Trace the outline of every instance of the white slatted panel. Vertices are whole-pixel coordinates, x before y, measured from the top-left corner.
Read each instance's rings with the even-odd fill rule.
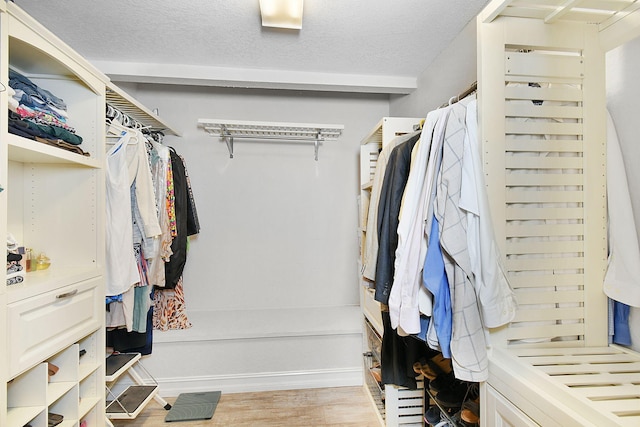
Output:
[[[635,0],[493,0],[479,19],[479,93],[482,143],[489,196],[497,235],[506,261],[510,282],[516,293],[520,306],[514,322],[503,331],[493,332],[492,337],[498,346],[506,345],[508,358],[497,359],[508,367],[511,358],[517,359],[510,382],[524,385],[523,377],[540,387],[541,395],[532,394],[518,404],[524,407],[535,400],[538,410],[545,411],[545,402],[557,401],[564,407],[556,416],[574,411],[592,425],[640,426],[640,355],[614,346],[607,346],[607,301],[602,290],[606,261],[605,99],[604,88],[604,46],[610,47],[629,38],[629,26],[637,26],[640,9]],[[571,22],[577,18],[587,23],[597,21],[599,25]],[[571,425],[572,416],[557,425]],[[530,83],[540,83],[540,88],[529,87]]]
[[[588,348],[559,348],[555,349],[543,348],[516,349],[512,350],[521,360],[548,375],[550,380],[561,384],[567,387],[574,393],[589,401],[589,405],[599,411],[611,413],[619,420],[619,425],[640,426],[640,358],[638,354],[613,347],[592,347]]]
[[[385,386],[386,404],[386,426],[411,427],[422,427],[423,423],[423,417],[425,409],[424,404],[424,383],[421,381],[417,381],[417,389],[413,390],[408,389],[391,385]]]
[[[603,89],[603,83],[590,79],[593,65],[587,53],[590,33],[571,23],[571,31],[563,31],[562,27],[528,19],[511,19],[492,22],[494,41],[482,40],[492,47],[482,47],[482,75],[480,79],[481,122],[485,157],[485,169],[494,220],[511,286],[515,291],[519,306],[516,318],[502,336],[508,346],[553,346],[582,345],[591,340],[606,340],[606,329],[587,327],[597,318],[606,326],[606,300],[592,296],[602,292],[604,236],[604,184],[603,153],[604,141],[593,129],[604,126],[590,120],[597,114],[591,103]],[[530,7],[535,2],[510,2],[509,11]],[[536,2],[535,6],[549,14],[554,9],[553,2]],[[600,65],[595,63],[596,74]]]
[[[511,234],[506,241],[506,266],[511,276],[529,279],[527,285],[521,287],[517,280],[513,284],[519,303],[518,314],[507,335],[511,343],[527,343],[539,341],[565,340],[574,341],[583,337],[584,299],[581,291],[583,274],[584,232],[583,157],[582,90],[581,80],[584,75],[584,62],[579,51],[532,51],[528,46],[510,46],[505,49],[505,139],[510,142],[505,148],[505,223],[511,227]],[[532,236],[527,233],[531,226],[555,225],[558,234],[549,228],[544,235]],[[574,279],[571,284],[557,283],[554,278],[568,274]],[[554,78],[553,84],[546,81],[538,82],[540,77]],[[571,231],[562,228],[566,225],[574,226]],[[531,178],[542,174],[542,179]]]

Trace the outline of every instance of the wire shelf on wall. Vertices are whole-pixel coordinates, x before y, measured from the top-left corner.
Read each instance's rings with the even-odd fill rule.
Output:
[[[291,140],[313,142],[315,147],[315,160],[318,160],[318,150],[320,142],[335,140],[341,136],[344,125],[296,123],[267,122],[209,119],[199,119],[197,124],[212,136],[220,137],[226,142],[229,152],[230,158],[233,158],[233,139],[238,138],[264,140]]]

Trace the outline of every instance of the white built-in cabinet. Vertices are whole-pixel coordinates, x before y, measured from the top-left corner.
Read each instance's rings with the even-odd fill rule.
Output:
[[[0,427],[47,427],[49,412],[64,416],[62,427],[105,426],[105,302],[104,297],[105,231],[105,102],[114,103],[153,127],[164,127],[151,113],[110,83],[109,79],[13,3],[1,1],[0,7],[0,133],[0,235],[11,233],[21,245],[33,248],[35,253],[44,252],[52,260],[49,269],[26,273],[23,283],[6,286],[5,268],[0,274]],[[65,101],[68,107],[69,123],[83,139],[81,147],[90,156],[84,156],[8,133],[8,95],[6,89],[10,67]],[[58,367],[57,374],[48,376],[48,362]]]
[[[377,409],[381,424],[388,427],[407,426],[422,426],[422,418],[424,411],[424,391],[421,380],[416,391],[392,385],[381,386],[372,374],[372,370],[380,366],[383,329],[380,303],[374,300],[374,289],[370,288],[371,283],[360,276],[360,301],[363,317],[363,349],[364,383],[369,395]],[[360,267],[362,267],[371,193],[378,156],[383,147],[387,146],[396,137],[413,132],[419,128],[421,118],[397,117],[383,117],[369,133],[361,141],[360,168],[359,225],[360,251]]]
[[[5,190],[0,193],[0,233],[5,237],[8,231],[23,245],[45,253],[51,260],[51,268],[27,273],[23,283],[6,286],[5,269],[0,275],[0,316],[2,320],[0,331],[0,368],[1,388],[0,425],[10,427],[46,427],[49,412],[64,416],[61,426],[78,427],[84,420],[87,427],[104,425],[104,120],[106,77],[12,3],[1,2],[0,9],[0,80],[6,89],[9,66],[28,77],[41,88],[48,90],[65,101],[68,107],[69,123],[84,140],[80,147],[91,155],[84,156],[7,133],[7,90],[0,92],[0,185]],[[47,361],[60,368],[56,374],[49,378]]]

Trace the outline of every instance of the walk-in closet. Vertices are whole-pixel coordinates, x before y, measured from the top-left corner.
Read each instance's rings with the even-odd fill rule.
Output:
[[[640,426],[640,209],[637,130],[640,54],[640,3],[636,0],[437,0],[322,2],[297,0],[108,2],[0,0],[0,194],[0,233],[7,235],[7,269],[0,290],[0,427],[311,426],[405,427]]]

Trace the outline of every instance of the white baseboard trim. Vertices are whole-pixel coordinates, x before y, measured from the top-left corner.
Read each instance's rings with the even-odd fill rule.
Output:
[[[165,378],[156,378],[159,385],[159,392],[162,397],[176,397],[181,393],[190,392],[213,391],[219,390],[225,393],[233,393],[316,388],[352,386],[361,386],[363,382],[363,371],[361,367],[352,368],[306,371],[277,372],[229,375]]]

